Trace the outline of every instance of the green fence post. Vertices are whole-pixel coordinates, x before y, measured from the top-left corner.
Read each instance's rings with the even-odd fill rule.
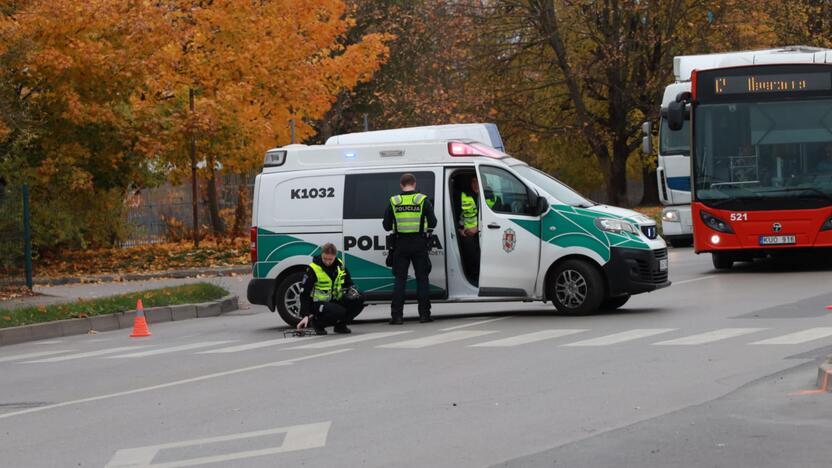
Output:
[[[25,270],[27,287],[31,290],[33,286],[32,255],[31,238],[31,216],[29,204],[29,187],[27,183],[24,183],[22,187],[23,205],[23,217]]]

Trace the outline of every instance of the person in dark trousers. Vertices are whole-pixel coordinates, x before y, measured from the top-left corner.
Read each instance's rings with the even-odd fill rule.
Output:
[[[363,300],[354,285],[348,272],[341,261],[337,256],[337,249],[332,243],[327,243],[321,246],[321,255],[315,257],[308,267],[302,280],[301,303],[301,314],[304,318],[297,324],[297,329],[311,327],[319,334],[327,334],[325,327],[332,326],[335,333],[352,333],[347,326],[364,308]]]
[[[417,284],[418,309],[421,323],[431,322],[431,308],[429,292],[429,276],[431,265],[429,256],[430,232],[437,224],[432,203],[428,200],[426,195],[416,192],[416,180],[413,174],[407,173],[401,176],[400,181],[401,193],[391,197],[383,219],[383,228],[394,233],[394,248],[389,254],[394,256],[392,260],[392,269],[395,280],[391,308],[391,317],[390,324],[395,325],[403,324],[403,310],[405,299],[405,287],[409,267],[412,262]]]
[[[479,217],[479,209],[480,201],[479,197],[480,187],[477,176],[473,176],[470,181],[470,192],[460,192],[460,215],[457,230],[462,242],[462,257],[465,270],[474,285],[478,285],[481,252],[479,241],[480,222]],[[486,203],[490,209],[501,204],[499,197],[487,190],[484,195]]]

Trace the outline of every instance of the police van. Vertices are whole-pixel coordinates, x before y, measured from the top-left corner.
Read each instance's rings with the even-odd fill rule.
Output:
[[[385,260],[388,254],[382,222],[390,197],[400,192],[399,180],[402,173],[411,173],[417,178],[417,189],[432,201],[438,223],[433,233],[439,238],[431,252],[430,292],[433,302],[522,301],[551,301],[560,313],[578,315],[622,306],[631,296],[669,286],[667,249],[652,219],[630,210],[596,204],[549,175],[489,145],[470,140],[442,140],[287,146],[267,151],[263,170],[255,180],[251,235],[253,278],[248,285],[247,300],[278,312],[284,321],[293,326],[299,321],[301,281],[304,269],[323,243],[334,242],[358,289],[369,304],[390,301],[395,280]],[[475,175],[482,188],[478,196],[500,201],[493,204],[480,199],[480,272],[464,271],[460,238],[457,234],[461,193],[468,190]],[[415,299],[415,279],[411,268],[405,296]]]

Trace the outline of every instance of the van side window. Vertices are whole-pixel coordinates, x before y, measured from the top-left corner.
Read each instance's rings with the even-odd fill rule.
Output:
[[[348,174],[345,178],[344,205],[343,215],[344,219],[382,219],[389,202],[389,198],[401,192],[399,184],[400,177],[407,171],[397,172],[371,173],[361,174]],[[426,195],[435,204],[434,198],[435,176],[433,172],[412,172],[417,179],[417,191]]]
[[[491,207],[492,211],[498,213],[528,215],[534,215],[534,195],[531,190],[514,175],[503,169],[491,166],[480,166],[482,188],[487,199],[496,200]]]

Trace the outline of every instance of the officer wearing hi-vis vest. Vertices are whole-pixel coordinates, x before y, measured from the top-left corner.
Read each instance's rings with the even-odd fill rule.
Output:
[[[477,177],[473,175],[470,186],[471,195],[461,191],[461,211],[458,226],[458,233],[462,241],[462,254],[465,270],[474,283],[478,284],[480,261],[479,228],[479,193],[480,189]],[[486,190],[484,200],[490,209],[501,203],[499,197]]]
[[[332,243],[327,243],[321,246],[321,255],[314,257],[308,268],[302,281],[301,302],[301,314],[304,318],[297,324],[297,329],[311,327],[319,334],[327,334],[325,327],[332,326],[335,333],[352,333],[346,325],[356,317],[364,308],[363,300],[353,284],[349,274],[342,262],[337,256],[337,249]]]
[[[395,325],[403,324],[403,310],[405,299],[405,287],[409,266],[413,264],[417,286],[418,308],[421,323],[432,321],[429,291],[429,276],[431,265],[429,256],[430,242],[430,232],[437,224],[432,203],[428,200],[426,195],[416,192],[416,180],[413,174],[408,173],[401,175],[400,182],[401,193],[391,197],[383,219],[383,226],[386,231],[394,231],[394,247],[388,254],[393,256],[391,265],[395,279],[391,309],[391,317],[390,324]]]

